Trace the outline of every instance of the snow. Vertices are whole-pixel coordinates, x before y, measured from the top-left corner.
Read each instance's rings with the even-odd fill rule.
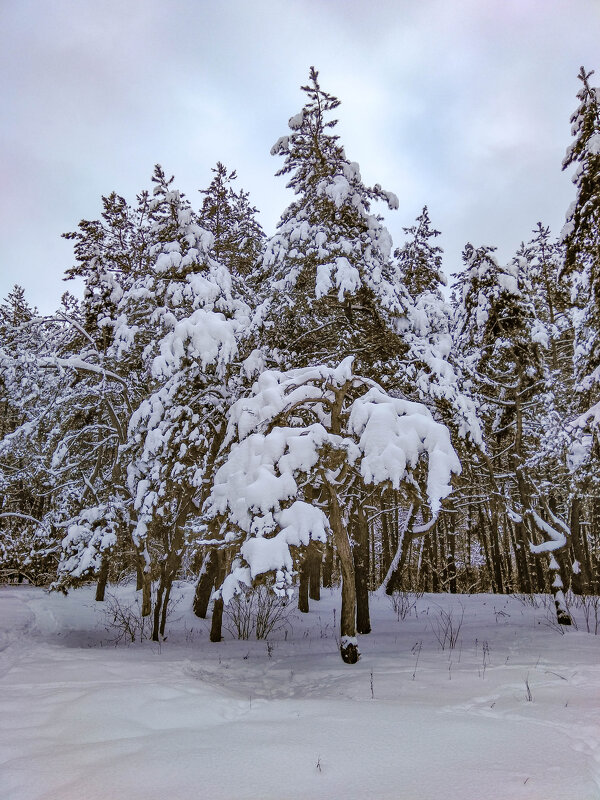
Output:
[[[304,112],[302,111],[297,114],[291,117],[288,123],[289,127],[293,130],[297,130],[301,128],[304,121]]]
[[[209,620],[198,620],[189,611],[193,586],[178,584],[175,597],[184,596],[169,618],[167,642],[114,646],[105,625],[106,603],[94,603],[92,586],[75,590],[67,597],[24,586],[0,588],[0,754],[3,800],[159,800],[200,796],[214,800],[289,800],[334,798],[390,800],[482,800],[532,799],[593,800],[600,794],[600,638],[587,633],[579,610],[579,630],[557,630],[550,599],[491,596],[423,595],[405,619],[398,618],[388,597],[372,597],[373,634],[359,637],[363,656],[357,665],[344,665],[339,658],[332,610],[339,607],[339,592],[327,590],[307,615],[295,612],[287,628],[265,641],[208,641]],[[457,622],[465,609],[456,649],[442,649],[436,637],[442,609]],[[123,604],[134,597],[131,586],[110,588]]]
[[[552,552],[565,546],[567,540],[564,533],[555,529],[538,515],[534,510],[530,511],[531,516],[535,522],[537,528],[549,537],[549,540],[538,545],[530,544],[530,549],[532,553]]]
[[[586,151],[588,156],[596,155],[600,155],[600,133],[594,133],[589,139],[587,143]]]
[[[336,275],[335,282],[339,290],[338,295],[338,299],[343,302],[345,293],[352,295],[356,293],[360,288],[362,283],[358,269],[349,262],[347,258],[343,257],[338,257],[335,262],[336,266]]]
[[[305,480],[321,481],[325,476],[330,484],[336,485],[341,465],[354,468],[366,484],[391,484],[396,490],[406,483],[419,490],[414,474],[422,461],[426,464],[426,490],[423,494],[434,516],[438,514],[442,499],[451,493],[453,475],[460,475],[461,465],[451,443],[448,428],[434,420],[426,405],[389,396],[376,382],[353,375],[353,357],[347,357],[335,369],[324,365],[281,372],[268,370],[261,374],[252,388],[252,396],[236,401],[229,410],[225,448],[226,458],[217,471],[204,508],[209,518],[220,518],[221,532],[232,545],[238,539],[241,547],[238,551],[253,577],[271,571],[280,573],[276,590],[287,593],[294,564],[290,547],[307,546],[311,538],[324,542],[329,525],[324,513],[311,510],[302,500],[302,485]],[[345,387],[347,404],[339,408],[348,419],[337,434],[331,433],[331,410],[337,402],[333,387]],[[239,591],[239,578],[233,578],[227,584],[224,596],[231,597]],[[319,420],[306,425],[298,413],[309,409]],[[351,389],[363,391],[352,401],[348,393]],[[283,529],[273,536],[276,522]]]
[[[460,462],[452,447],[448,430],[445,426],[434,421],[425,405],[387,396],[378,386],[374,387],[353,403],[349,421],[349,429],[359,437],[359,446],[363,455],[360,469],[366,483],[380,483],[388,479],[396,489],[406,477],[407,467],[415,467],[423,453],[427,453],[428,461],[427,495],[433,514],[438,514],[441,499],[450,494],[452,474],[459,474],[461,470]]]
[[[241,548],[241,554],[250,567],[250,575],[253,580],[258,575],[273,571],[282,572],[281,579],[293,572],[293,561],[289,546],[299,547],[308,545],[311,539],[326,543],[329,524],[326,515],[318,508],[302,501],[295,501],[291,506],[273,515],[268,514],[268,528],[273,529],[276,521],[281,529],[276,535],[266,539],[262,531],[255,533],[257,518],[255,517],[252,524],[254,536],[244,542]]]
[[[197,360],[204,370],[207,365],[217,362],[221,370],[237,354],[237,346],[232,324],[221,314],[197,308],[189,318],[176,322],[173,330],[166,335],[160,343],[160,356],[155,357],[152,364],[152,373],[155,378],[170,378],[180,370],[185,359]]]
[[[517,271],[518,267],[516,263],[508,264],[504,269],[507,271],[499,271],[497,276],[498,284],[505,292],[513,295],[518,296],[519,292],[517,278]]]

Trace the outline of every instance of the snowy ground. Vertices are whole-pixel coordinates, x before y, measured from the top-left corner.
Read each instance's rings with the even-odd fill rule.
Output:
[[[296,613],[289,626],[266,642],[227,640],[217,645],[208,642],[208,623],[190,614],[190,587],[181,584],[176,592],[183,597],[171,615],[168,640],[160,646],[150,642],[114,646],[101,604],[95,603],[91,587],[72,592],[67,598],[28,587],[0,587],[0,796],[5,800],[81,800],[289,799],[500,800],[597,800],[600,796],[600,636],[588,635],[580,612],[578,630],[559,631],[544,605],[535,608],[512,597],[424,595],[406,618],[399,621],[388,597],[372,598],[373,634],[359,638],[363,656],[356,666],[344,666],[337,652],[334,616],[340,597],[328,591],[307,616]],[[442,611],[451,614],[454,630],[465,612],[454,650],[438,642]],[[134,592],[126,587],[115,590],[122,603],[131,600]]]

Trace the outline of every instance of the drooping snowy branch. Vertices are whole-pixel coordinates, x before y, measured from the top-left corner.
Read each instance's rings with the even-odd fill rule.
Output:
[[[333,482],[338,492],[345,488],[337,482],[358,480],[367,485],[387,485],[398,489],[409,482],[413,491],[421,491],[434,516],[438,513],[442,499],[450,493],[452,476],[460,472],[460,464],[452,446],[447,428],[434,420],[426,406],[389,396],[378,384],[352,373],[353,358],[346,359],[336,368],[321,366],[283,372],[265,371],[254,385],[251,396],[240,400],[230,408],[225,461],[217,472],[205,509],[209,517],[223,519],[224,543],[235,544],[251,578],[268,571],[277,573],[276,590],[284,590],[294,560],[289,547],[306,546],[312,538],[322,542],[329,528],[324,512],[303,501],[303,485]],[[242,573],[227,582],[227,596]],[[332,425],[335,412],[340,418]]]

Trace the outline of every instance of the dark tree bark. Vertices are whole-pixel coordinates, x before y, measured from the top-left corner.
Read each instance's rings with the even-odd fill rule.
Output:
[[[386,594],[391,595],[396,591],[401,590],[402,574],[409,550],[411,535],[412,537],[412,525],[417,511],[415,507],[411,505],[408,516],[403,525],[398,532],[398,542],[397,549],[383,584],[382,585]]]
[[[370,569],[369,556],[369,527],[362,508],[359,503],[357,510],[355,521],[353,557],[356,589],[357,615],[356,620],[357,632],[361,634],[367,634],[371,632],[369,608],[369,586],[368,582]]]
[[[381,563],[382,582],[387,573],[393,557],[391,550],[391,546],[389,532],[389,526],[386,513],[385,512],[381,514],[381,523],[382,529],[381,538],[382,542]]]
[[[571,506],[571,541],[574,559],[579,564],[579,571],[572,574],[572,587],[574,592],[580,595],[584,595],[590,593],[590,587],[592,582],[590,565],[581,534],[580,513],[581,506],[580,502],[580,498],[576,496],[573,498]]]
[[[214,600],[211,623],[210,642],[220,642],[222,639],[222,626],[223,610],[224,606],[222,597],[218,597]],[[226,576],[226,558],[224,552],[216,549],[217,561],[217,566],[215,578],[215,585],[221,587]]]
[[[141,575],[142,606],[141,612],[142,616],[149,616],[151,612],[151,600],[152,578],[149,568],[144,567],[140,569]]]
[[[109,558],[107,554],[104,554],[102,558],[96,589],[95,600],[101,602],[105,600],[105,594],[109,573]]]
[[[222,598],[216,598],[213,604],[213,608],[211,621],[210,642],[218,642],[222,641],[222,621],[224,604]]]
[[[428,551],[429,550],[428,537],[429,533],[422,537],[420,544],[419,566],[417,581],[417,585],[425,592],[430,592],[429,577],[430,573]]]
[[[142,590],[144,581],[143,576],[143,570],[140,564],[139,560],[136,560],[136,591]]]
[[[309,589],[310,561],[310,556],[307,555],[300,567],[299,574],[298,599],[298,610],[303,613],[309,613]]]
[[[163,529],[164,555],[161,563],[160,578],[156,598],[154,612],[152,636],[152,641],[159,641],[159,637],[164,635],[168,610],[168,606],[172,585],[181,566],[184,540],[184,529],[188,514],[191,498],[182,498],[178,513],[174,523],[172,532],[167,528]]]
[[[207,611],[216,577],[218,562],[218,557],[216,549],[211,549],[205,557],[196,586],[193,603],[193,610],[196,616],[206,619]]]
[[[322,554],[317,547],[314,547],[314,551],[311,555],[309,563],[309,598],[316,601],[320,601],[321,577]]]
[[[342,576],[342,604],[340,618],[340,651],[342,659],[345,663],[352,664],[358,662],[359,654],[356,638],[356,591],[354,570],[352,554],[347,530],[344,525],[335,488],[327,483],[329,495],[330,520],[336,547],[340,560]]]
[[[493,573],[496,593],[504,594],[504,581],[503,577],[501,556],[499,542],[500,531],[499,530],[499,524],[496,501],[492,500],[491,505],[491,509],[489,533],[489,542],[490,548],[489,552]]]
[[[520,522],[516,522],[513,527],[514,537],[514,548],[519,586],[519,591],[526,594],[531,594],[533,590],[528,560],[528,553],[529,549],[526,536],[524,523]],[[507,519],[506,524],[510,524]]]
[[[430,550],[429,556],[430,556],[431,573],[432,585],[432,592],[437,594],[440,590],[439,569],[438,559],[439,539],[436,528],[434,529],[429,536]]]
[[[322,584],[324,588],[332,588],[333,582],[334,552],[333,543],[329,542],[325,546],[325,555],[322,568]]]
[[[457,593],[457,573],[455,557],[456,540],[456,536],[450,533],[448,523],[447,516],[443,515],[444,527],[447,544],[447,579],[450,593],[454,594]]]

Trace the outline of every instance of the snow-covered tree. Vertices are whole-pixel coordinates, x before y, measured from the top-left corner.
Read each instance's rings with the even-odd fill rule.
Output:
[[[392,208],[397,208],[397,198],[377,185],[369,189],[362,181],[358,165],[348,159],[333,129],[338,122],[330,117],[340,102],[321,88],[317,72],[312,69],[309,84],[303,87],[307,100],[303,110],[289,120],[290,133],[278,140],[271,151],[285,160],[278,174],[287,176],[296,198],[282,215],[276,234],[267,241],[262,263],[264,303],[257,310],[262,323],[261,338],[266,361],[287,367],[317,364],[335,365],[350,354],[355,357],[357,371],[381,382],[392,393],[426,403],[452,430],[480,447],[481,435],[473,405],[460,386],[460,378],[451,360],[451,314],[439,290],[440,252],[429,240],[436,235],[430,230],[427,212],[423,213],[414,256],[423,255],[427,247],[427,274],[414,279],[422,281],[422,293],[411,299],[399,263],[392,258],[392,241],[382,219],[370,209],[377,199]],[[359,533],[358,513],[350,523],[358,554]],[[396,509],[399,504],[390,496],[391,505]]]
[[[424,206],[414,225],[403,229],[408,238],[404,245],[396,250],[395,253],[401,278],[413,299],[415,299],[424,292],[436,292],[441,286],[445,286],[447,282],[442,270],[442,248],[433,243],[440,232],[432,228],[427,206]]]
[[[298,552],[315,540],[325,542],[332,535],[342,566],[341,655],[345,662],[353,663],[359,658],[356,637],[356,588],[348,522],[353,496],[359,486],[392,487],[413,503],[426,504],[435,517],[439,512],[442,499],[450,493],[452,476],[461,470],[446,427],[436,422],[425,406],[389,396],[379,384],[355,373],[352,356],[345,358],[337,368],[323,365],[282,372],[266,371],[261,374],[248,397],[240,399],[230,408],[224,446],[225,460],[216,473],[206,506],[209,516],[221,518],[223,546],[234,547],[238,555],[219,592],[224,602],[265,573],[275,573],[274,590],[283,595],[290,593],[293,574],[297,566]],[[315,501],[316,491],[323,499],[323,508]]]
[[[293,367],[314,363],[337,363],[346,355],[354,355],[362,371],[374,376],[384,363],[395,358],[403,350],[400,333],[408,299],[400,286],[390,281],[391,238],[380,217],[371,211],[371,204],[379,199],[392,208],[397,208],[397,198],[377,185],[369,188],[363,183],[358,165],[348,159],[333,130],[338,121],[329,118],[340,102],[321,88],[316,70],[311,68],[309,84],[302,87],[307,103],[289,122],[290,133],[280,138],[272,148],[271,153],[283,157],[284,162],[277,174],[289,176],[288,185],[297,196],[279,220],[277,233],[267,241],[262,263],[267,299],[264,326],[266,341],[280,364]]]
[[[116,307],[128,282],[136,275],[147,272],[149,252],[147,237],[148,223],[148,192],[143,192],[138,196],[136,205],[132,207],[125,199],[114,193],[102,198],[103,208],[101,219],[80,221],[77,231],[62,234],[64,238],[74,242],[75,264],[66,271],[65,281],[79,276],[84,282],[84,295],[81,308],[85,330],[91,336],[99,351],[104,352],[112,340],[112,332]]]
[[[535,567],[527,553],[553,552],[549,564],[559,621],[567,625],[570,621],[562,590],[566,539],[561,534],[549,544],[545,541],[536,544],[540,537],[545,540],[553,526],[542,519],[540,505],[546,514],[556,516],[551,510],[540,478],[531,467],[536,461],[543,433],[538,422],[551,416],[554,400],[551,389],[551,374],[546,367],[544,352],[549,347],[550,335],[547,325],[537,317],[527,281],[527,261],[520,256],[501,268],[489,247],[474,248],[468,244],[464,251],[465,269],[456,286],[460,294],[457,310],[457,329],[467,371],[480,404],[482,417],[485,421],[487,453],[481,461],[480,476],[490,495],[489,515],[491,540],[496,550],[493,559],[498,589],[509,580],[502,573],[498,543],[500,526],[508,532],[514,543],[518,585],[526,592],[532,591]],[[510,561],[505,559],[506,573],[510,570]]]
[[[210,255],[225,266],[236,280],[244,287],[249,277],[256,267],[263,246],[264,233],[257,218],[258,210],[250,204],[249,194],[242,189],[236,191],[234,185],[237,175],[236,171],[230,171],[219,161],[213,170],[214,176],[208,188],[202,191],[203,201],[199,213],[199,224],[213,235],[213,244]]]
[[[135,364],[140,397],[127,422],[126,439],[119,452],[131,522],[132,538],[144,574],[145,612],[149,611],[149,587],[153,571],[150,542],[157,543],[162,554],[159,561],[160,581],[154,611],[154,639],[162,632],[171,584],[180,566],[183,552],[186,521],[195,510],[194,497],[202,492],[206,469],[220,436],[221,422],[227,406],[227,368],[237,353],[237,337],[247,321],[246,304],[233,298],[230,272],[210,255],[214,242],[212,234],[201,227],[186,198],[175,189],[159,167],[154,174],[155,190],[149,205],[151,268],[134,280],[117,305],[113,347],[108,356]]]
[[[594,72],[587,72],[582,66],[578,76],[582,86],[577,96],[581,102],[571,118],[571,130],[574,140],[568,148],[563,163],[563,170],[576,165],[573,181],[576,187],[576,198],[568,209],[566,222],[562,232],[562,237],[566,248],[565,271],[585,273],[596,303],[598,302],[599,283],[600,243],[600,88],[591,87],[589,81]]]
[[[577,96],[581,103],[571,118],[573,141],[567,151],[563,164],[563,169],[576,165],[573,181],[576,187],[576,198],[570,206],[562,233],[565,249],[565,260],[563,272],[571,278],[574,304],[579,308],[575,328],[576,342],[575,359],[577,382],[576,388],[580,398],[580,413],[591,409],[586,420],[593,425],[581,424],[580,431],[586,427],[592,441],[598,437],[593,422],[595,414],[592,410],[598,401],[598,384],[600,380],[600,89],[591,87],[589,81],[594,72],[588,72],[582,67],[578,76],[583,85]]]
[[[2,429],[0,433],[0,524],[3,542],[1,560],[35,582],[41,574],[46,581],[55,569],[60,538],[56,525],[60,516],[59,507],[72,488],[61,482],[53,471],[48,443],[56,433],[64,408],[60,408],[60,400],[68,382],[65,375],[49,374],[47,366],[52,354],[65,343],[64,324],[46,326],[27,302],[21,287],[16,287],[0,310],[2,317],[0,332],[0,399],[2,411]]]

